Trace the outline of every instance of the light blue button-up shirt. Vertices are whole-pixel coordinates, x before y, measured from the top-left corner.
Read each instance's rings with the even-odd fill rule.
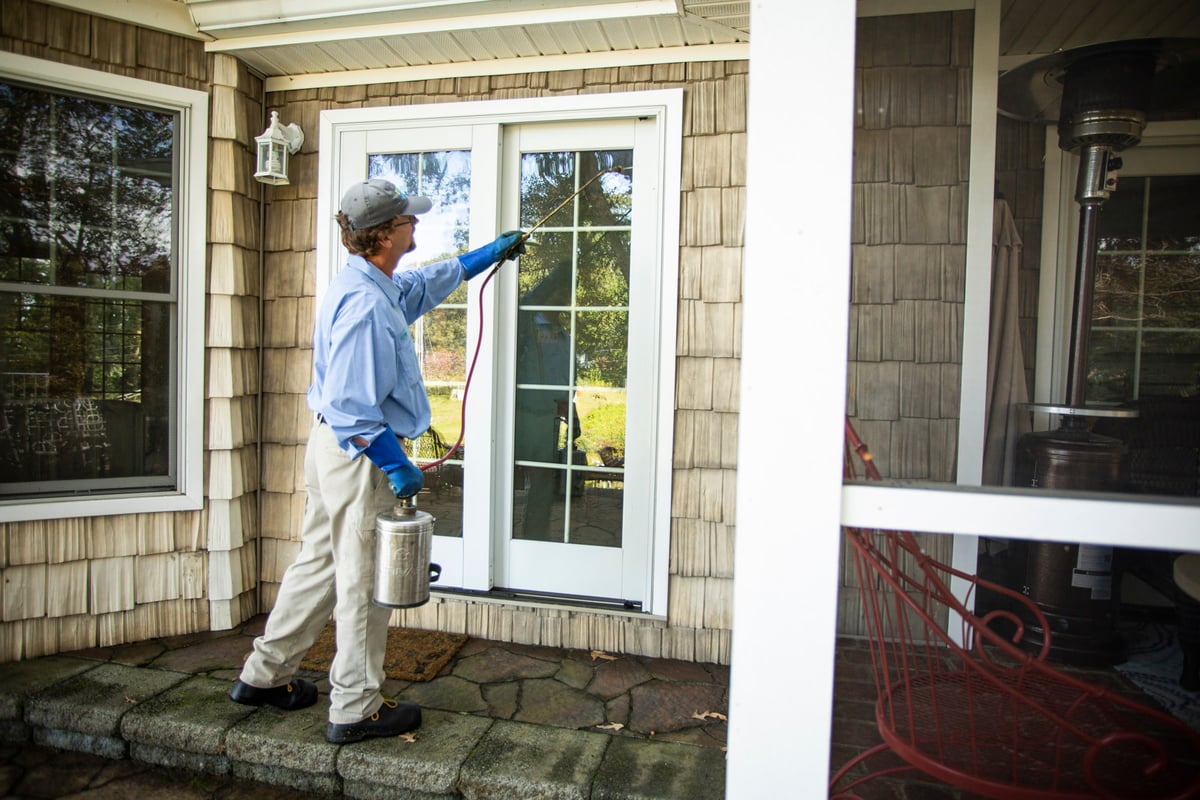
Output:
[[[331,282],[318,310],[313,333],[314,380],[307,394],[308,406],[325,419],[343,449],[353,457],[363,450],[350,441],[355,436],[372,442],[384,429],[385,422],[397,435],[414,440],[430,426],[430,408],[409,326],[422,315],[440,304],[464,279],[464,270],[456,257],[412,270],[394,272],[392,279],[361,256],[351,255],[346,265]]]

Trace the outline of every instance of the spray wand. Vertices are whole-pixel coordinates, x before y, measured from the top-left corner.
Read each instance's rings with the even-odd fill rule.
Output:
[[[617,166],[600,170],[567,197],[552,210],[534,223],[505,253],[498,263],[485,278],[479,293],[479,315],[482,323],[484,311],[483,297],[487,286],[506,262],[514,260],[534,232],[543,226],[556,214],[602,176],[609,173],[624,174],[633,168],[624,166]],[[465,381],[462,397],[462,414],[460,420],[460,433],[456,442],[442,457],[420,467],[422,472],[426,472],[443,464],[455,454],[462,445],[465,432],[465,421],[468,395],[473,375],[482,344],[483,328],[481,323],[474,351]]]

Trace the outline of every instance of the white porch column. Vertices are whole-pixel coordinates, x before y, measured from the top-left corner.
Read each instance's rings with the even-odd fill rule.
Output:
[[[751,10],[754,35],[750,46],[746,247],[739,426],[736,565],[726,798],[756,800],[766,797],[820,798],[827,792],[839,569],[841,477],[849,296],[854,85],[855,2],[803,3],[755,0]]]

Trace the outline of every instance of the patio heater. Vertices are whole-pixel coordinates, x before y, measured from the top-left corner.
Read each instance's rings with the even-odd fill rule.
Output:
[[[1135,416],[1137,411],[1086,406],[1086,385],[1099,214],[1104,201],[1116,190],[1121,150],[1138,144],[1148,120],[1197,117],[1200,94],[1200,40],[1158,38],[1110,42],[1054,53],[1003,74],[999,84],[999,113],[1014,119],[1058,125],[1059,147],[1080,157],[1075,196],[1079,208],[1079,226],[1064,403],[1022,404],[1021,409],[1055,415],[1060,421],[1057,429],[1027,433],[1018,440],[1015,485],[1062,490],[1120,491],[1127,481],[1126,448],[1120,440],[1091,432],[1094,418]],[[1052,638],[1051,658],[1078,665],[1103,666],[1124,661],[1124,644],[1116,629],[1119,595],[1114,583],[1114,550],[1110,547],[1029,542],[1021,587],[1047,616]],[[1030,647],[1040,647],[1046,633],[1035,627],[1025,635]]]

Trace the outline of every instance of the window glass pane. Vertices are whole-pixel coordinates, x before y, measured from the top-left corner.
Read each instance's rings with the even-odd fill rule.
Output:
[[[0,82],[0,176],[7,190],[0,194],[0,282],[8,285],[0,290],[0,494],[16,497],[173,487],[175,413],[172,356],[177,335],[174,301],[175,160],[178,114]]]
[[[1096,327],[1115,327],[1135,325],[1139,317],[1142,268],[1141,255],[1128,253],[1119,254],[1099,253],[1096,260],[1095,294],[1092,321]]]
[[[1200,393],[1200,330],[1174,332],[1146,332],[1141,339],[1139,379],[1139,397],[1181,397],[1196,398]]]
[[[466,337],[467,315],[467,291],[465,281],[437,308],[424,315],[412,327],[412,334],[431,405],[431,428],[411,446],[414,463],[425,467],[425,486],[417,502],[437,518],[436,535],[462,537],[463,454],[468,443],[465,438],[459,448],[451,453],[463,432],[462,417],[468,353]],[[414,231],[415,249],[403,257],[399,269],[411,269],[465,252],[469,242],[471,161],[469,151],[372,154],[368,161],[368,178],[386,178],[407,194],[429,196],[434,208],[420,216]]]
[[[1097,242],[1098,250],[1102,252],[1112,250],[1140,250],[1142,246],[1144,218],[1143,213],[1146,178],[1140,177],[1123,177],[1119,178],[1119,189],[1111,194],[1102,207],[1103,224],[1098,231]]]
[[[0,199],[0,280],[56,286],[169,293],[173,208],[173,159],[176,118],[174,114],[116,105],[102,101],[57,95],[16,85],[0,84],[0,171],[8,189]]]
[[[1101,244],[1097,257],[1087,396],[1088,403],[1134,402],[1147,397],[1193,396],[1200,393],[1200,373],[1195,367],[1200,358],[1200,249],[1186,249],[1200,240],[1200,178],[1193,176],[1157,176],[1124,181],[1099,215],[1098,231]],[[1134,228],[1147,230],[1147,248],[1139,247],[1140,238],[1128,235]],[[1114,216],[1109,205],[1119,198]]]
[[[48,295],[3,293],[0,297],[0,404],[0,480],[4,493],[29,494],[32,481],[71,481],[129,477],[167,476],[170,462],[170,312],[163,304],[126,300],[89,299]]]
[[[1150,213],[1147,226],[1147,248],[1153,250],[1200,251],[1200,228],[1197,224],[1196,213],[1196,199],[1200,190],[1200,176],[1194,175],[1156,177],[1152,179],[1152,194],[1150,200]]]
[[[1121,416],[1097,418],[1091,425],[1092,434],[1114,438],[1122,448],[1120,490],[1143,494],[1170,494],[1194,496],[1200,491],[1199,463],[1194,456],[1200,446],[1200,310],[1200,179],[1195,176],[1157,176],[1122,180],[1120,189],[1106,202],[1098,221],[1099,245],[1089,352],[1086,399],[1089,405],[1118,406]],[[1145,238],[1133,233],[1145,229]]]
[[[1095,330],[1089,339],[1088,401],[1094,404],[1117,404],[1133,399],[1135,358],[1137,347],[1137,334],[1133,331]]]
[[[1146,272],[1144,294],[1144,314],[1146,327],[1159,328],[1185,328],[1200,329],[1200,249],[1186,253],[1148,255],[1146,259]],[[1200,232],[1200,224],[1193,227]]]

